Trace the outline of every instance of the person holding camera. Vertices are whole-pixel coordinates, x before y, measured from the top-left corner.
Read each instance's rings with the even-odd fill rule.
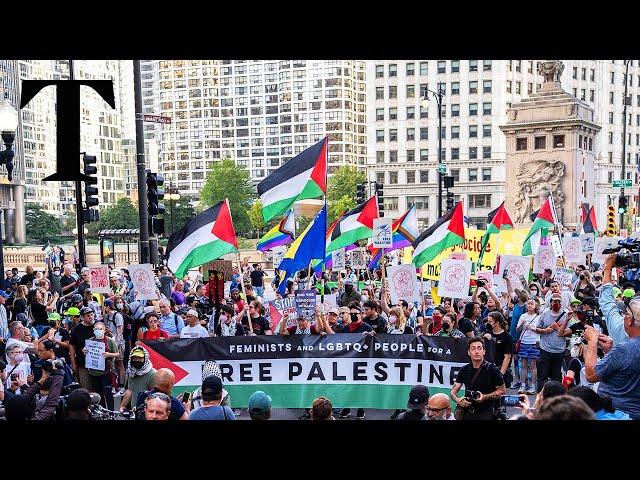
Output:
[[[449,396],[457,405],[455,413],[456,420],[494,420],[494,413],[495,403],[506,390],[503,377],[496,365],[485,360],[486,352],[483,339],[479,337],[468,338],[468,354],[472,362],[462,367],[459,372]],[[461,398],[456,395],[464,384],[465,388],[465,395]]]
[[[616,265],[616,255],[612,254],[606,258],[603,271],[603,283],[600,294],[598,298],[599,306],[603,316],[610,337],[612,338],[614,346],[628,340],[629,336],[624,325],[624,315],[620,311],[613,291],[612,270]]]

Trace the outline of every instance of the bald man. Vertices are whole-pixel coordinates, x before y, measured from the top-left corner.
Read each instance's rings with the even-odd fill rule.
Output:
[[[161,393],[167,395],[171,400],[171,405],[169,417],[169,420],[188,420],[188,416],[187,405],[183,403],[172,395],[172,391],[175,380],[175,375],[169,368],[162,368],[156,371],[154,379],[153,386],[151,390],[140,393],[137,400],[137,407],[140,407],[145,404],[146,399],[156,393]]]
[[[438,393],[431,396],[429,399],[427,407],[427,415],[429,420],[455,420],[455,418],[452,414],[449,396],[443,393]]]

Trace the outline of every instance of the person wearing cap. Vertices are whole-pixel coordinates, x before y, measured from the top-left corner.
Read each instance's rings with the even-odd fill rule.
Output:
[[[616,260],[616,255],[612,254],[606,258],[603,270],[603,285],[598,300],[599,306],[608,331],[614,346],[628,340],[629,336],[624,327],[624,316],[628,311],[626,304],[622,302],[622,298],[617,298],[623,293],[620,289],[613,287],[612,274],[612,269],[615,268]]]
[[[429,397],[427,408],[427,414],[428,420],[455,420],[451,410],[450,398],[445,393],[437,393]]]
[[[185,317],[187,324],[180,332],[180,338],[205,338],[210,336],[206,328],[199,324],[198,312],[194,309],[189,309],[186,314]]]
[[[342,321],[344,315],[340,313],[345,311],[348,317],[349,311],[348,307],[340,307],[339,309],[335,307],[331,307],[328,312],[326,319],[327,319],[326,326],[328,327],[327,331],[331,333],[342,333],[344,326],[341,320],[339,323],[339,317]]]
[[[63,323],[68,332],[70,332],[74,326],[80,322],[80,309],[74,306],[67,309],[64,313],[65,317]]]
[[[215,375],[211,375],[203,380],[201,389],[203,405],[193,410],[189,415],[189,420],[235,420],[235,415],[230,407],[221,405],[223,387],[221,379]]]
[[[538,392],[541,391],[544,384],[549,378],[561,382],[562,378],[561,370],[563,362],[566,346],[566,342],[564,337],[560,335],[560,331],[567,312],[562,306],[563,296],[558,292],[551,294],[550,299],[551,308],[544,311],[538,320],[534,331],[540,335],[540,359],[537,366],[538,376]],[[554,282],[557,286],[557,281],[552,282],[552,290],[554,287]],[[568,303],[572,300],[569,298]]]
[[[95,321],[94,318],[94,313],[92,309],[88,307],[83,307],[80,311],[81,321],[72,330],[70,334],[69,345],[69,353],[73,372],[77,377],[80,384],[86,388],[91,388],[91,378],[88,371],[85,367],[85,355],[83,351],[86,341],[94,336],[93,330]]]
[[[250,397],[248,405],[248,409],[251,420],[258,421],[263,421],[271,419],[271,411],[272,401],[271,397],[262,391],[256,391]]]
[[[89,289],[84,290],[84,304],[88,307],[93,309],[96,321],[103,321],[102,309],[100,303],[95,298],[93,292]],[[95,295],[99,296],[102,294],[97,294]]]
[[[120,407],[120,411],[124,411],[131,403],[132,399],[137,399],[140,393],[152,388],[156,372],[151,363],[149,355],[146,349],[142,346],[134,346],[131,350],[127,367],[127,373],[126,390],[122,399]]]
[[[173,387],[176,382],[175,374],[169,368],[159,368],[155,374],[152,388],[139,394],[136,402],[136,406],[138,411],[142,406],[147,404],[147,400],[156,396],[160,396],[164,395],[168,397],[168,401],[170,406],[168,420],[188,420],[188,411],[187,413],[188,404],[182,402],[172,395]]]
[[[572,292],[566,290],[562,290],[560,285],[557,280],[552,280],[550,283],[550,289],[547,293],[545,297],[545,306],[550,308],[551,297],[553,294],[557,294],[561,295],[561,305],[562,309],[568,309],[573,296]]]
[[[342,307],[347,307],[354,302],[361,303],[361,296],[355,287],[355,283],[352,279],[348,278],[344,282],[344,291],[339,297],[338,301],[338,305]]]
[[[427,420],[426,414],[427,412],[427,406],[429,399],[429,391],[427,386],[423,385],[415,385],[410,392],[407,404],[408,411],[401,413],[397,418],[397,420],[403,420],[407,421],[418,420]]]
[[[607,335],[608,333],[605,323],[597,313],[598,303],[596,297],[583,297],[581,301],[577,299],[572,300],[571,305],[575,308],[566,316],[570,317],[563,324],[562,328],[557,334],[564,337],[581,336],[587,325],[597,325],[601,332]],[[568,327],[567,326],[570,320],[577,320]]]
[[[208,377],[213,375],[218,376],[222,382],[222,375],[219,364],[214,360],[209,360],[204,363],[202,370],[202,383]],[[201,387],[200,385],[196,390],[192,392],[189,402],[190,407],[189,410],[191,411],[202,406],[203,406]],[[227,406],[231,407],[230,399],[230,395],[223,385],[222,394],[221,406]],[[241,409],[234,410],[234,415],[237,416],[241,415]]]
[[[61,317],[56,311],[49,314],[48,320],[50,328],[45,334],[36,341],[36,345],[46,340],[52,341],[55,345],[54,350],[55,357],[60,358],[64,358],[66,363],[70,364],[69,349],[69,341],[70,335],[61,325]]]
[[[90,407],[92,398],[88,390],[84,388],[80,388],[73,391],[68,395],[66,400],[67,414],[65,421],[87,421],[91,420],[91,412]]]

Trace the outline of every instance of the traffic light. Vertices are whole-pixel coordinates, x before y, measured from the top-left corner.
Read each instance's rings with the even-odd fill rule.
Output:
[[[454,193],[449,191],[446,194],[446,209],[449,210],[453,209],[454,205]]]
[[[358,205],[364,203],[365,199],[365,188],[366,184],[364,183],[359,183],[361,184],[357,184],[357,194],[356,198],[357,202]]]
[[[619,198],[618,207],[618,212],[619,214],[623,214],[627,212],[627,207],[628,205],[626,196],[623,196]]]
[[[614,205],[608,205],[607,221],[607,225],[606,236],[615,236],[617,228],[616,225],[616,213]]]
[[[83,218],[86,223],[94,222],[99,220],[99,211],[91,208],[98,206],[99,202],[98,195],[98,189],[97,185],[98,181],[97,176],[97,160],[96,156],[92,155],[83,154],[83,172],[86,177],[84,181],[85,183],[85,201],[86,207],[83,211]]]
[[[148,226],[150,235],[163,235],[165,232],[164,222],[164,218],[149,217],[148,222]]]
[[[160,201],[164,199],[164,177],[160,174],[147,171],[146,176],[148,207],[148,212],[149,216],[162,215],[165,210],[164,204]]]
[[[383,199],[384,194],[383,185],[382,183],[377,183],[377,181],[375,185],[376,187],[376,191],[378,207],[379,216],[384,218],[384,197]]]

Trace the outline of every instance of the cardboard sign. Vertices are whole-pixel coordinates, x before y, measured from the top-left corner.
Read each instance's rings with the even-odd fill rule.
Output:
[[[233,273],[232,268],[232,261],[228,260],[223,260],[219,259],[207,263],[203,269],[203,271],[209,271],[214,270],[222,272],[224,275],[224,281],[231,281]]]
[[[332,252],[332,259],[333,265],[331,269],[339,271],[345,271],[345,249],[340,249]]]
[[[557,262],[556,257],[554,251],[552,247],[548,245],[545,246],[540,246],[534,258],[533,267],[533,273],[538,274],[543,274],[545,269],[551,269],[553,274],[557,267]]]
[[[92,293],[109,293],[111,292],[109,284],[109,269],[108,265],[101,265],[99,266],[90,266],[90,289]]]
[[[566,236],[563,240],[563,249],[565,258],[568,263],[573,264],[580,264],[585,262],[585,253],[580,251],[580,237]]]
[[[310,319],[312,318],[315,312],[316,300],[316,294],[315,290],[299,290],[295,292],[295,299],[296,309],[299,317]]]
[[[358,248],[351,251],[351,264],[352,268],[357,270],[362,269],[367,269],[367,264],[365,254],[365,248]]]
[[[586,233],[579,236],[580,242],[580,251],[586,254],[594,252],[595,248],[595,239],[594,235],[590,233]]]
[[[321,295],[316,295],[316,304],[321,306],[322,311],[326,315],[331,308],[337,308],[337,300],[335,295],[325,294],[324,299],[324,304],[322,303],[322,299]]]
[[[615,247],[618,245],[618,241],[622,238],[618,237],[597,237],[595,243],[595,249],[592,258],[592,263],[604,264],[605,259],[607,255],[602,253],[604,249]]]
[[[88,350],[85,356],[85,367],[88,369],[92,369],[101,371],[105,371],[105,358],[103,355],[105,352],[105,343],[101,341],[97,341],[85,340],[85,346]]]
[[[517,288],[520,283],[520,277],[523,276],[528,279],[529,275],[530,265],[530,256],[501,255],[500,258],[500,266],[497,277],[494,276],[494,283],[498,292],[502,292],[507,291],[506,283],[503,277],[506,269],[507,275],[513,288]]]
[[[133,264],[128,267],[134,289],[138,291],[137,300],[158,300],[159,298],[155,281],[155,276],[151,264]]]
[[[401,265],[393,266],[387,268],[387,275],[389,283],[392,304],[397,305],[401,300],[405,300],[409,303],[411,302],[420,301],[420,285],[417,278],[415,265],[411,264],[405,264]]]
[[[471,274],[472,262],[464,260],[453,260],[449,259],[442,262],[440,278],[438,288],[438,295],[441,297],[466,298],[469,293],[469,285]]]
[[[557,258],[561,258],[563,255],[562,246],[559,237],[556,235],[551,235],[550,238],[552,247]]]
[[[489,270],[487,271],[483,271],[477,272],[477,279],[480,280],[484,280],[488,286],[493,286],[493,281],[494,274],[493,276],[493,271]]]
[[[285,255],[287,250],[287,246],[285,245],[281,245],[283,246],[278,246],[273,248],[272,251],[273,265],[275,269],[279,268],[280,265]]]
[[[459,260],[467,260],[467,256],[465,252],[454,252],[450,254],[450,259]]]
[[[373,248],[391,248],[393,244],[393,240],[392,227],[393,220],[389,218],[377,218],[373,220]]]
[[[558,268],[554,274],[553,278],[559,283],[561,287],[564,286],[571,286],[572,282],[575,275],[575,270],[568,268]]]

